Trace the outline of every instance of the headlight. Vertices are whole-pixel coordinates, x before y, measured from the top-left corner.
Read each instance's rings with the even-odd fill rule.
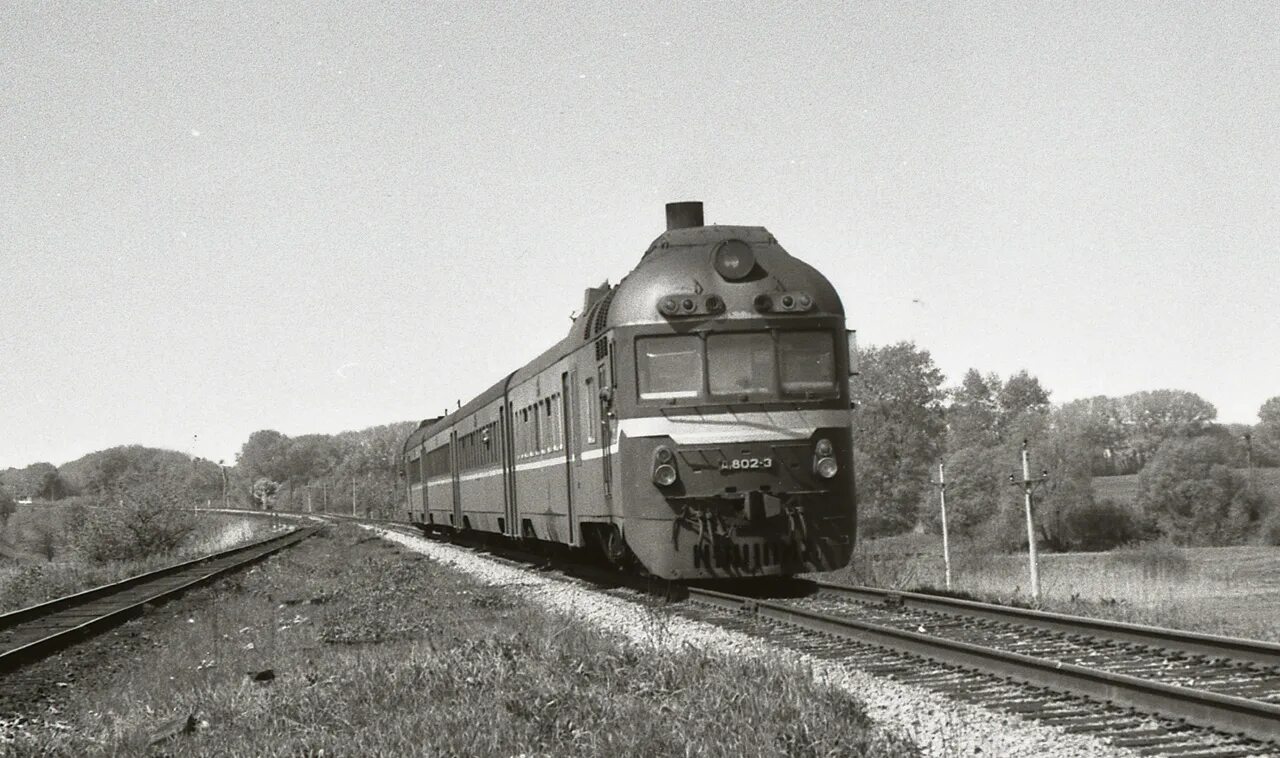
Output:
[[[831,442],[827,439],[823,438],[818,440],[815,447],[815,453],[818,458],[831,457],[833,452],[833,447]]]
[[[653,480],[656,485],[665,487],[675,483],[677,479],[677,473],[675,467],[669,463],[664,463],[655,467],[653,474]]]
[[[725,279],[729,281],[738,281],[749,275],[755,265],[755,258],[750,245],[739,239],[730,239],[719,244],[713,254],[713,265],[717,272]]]
[[[662,464],[671,462],[673,455],[669,448],[664,446],[660,446],[655,449],[654,456],[657,463]]]
[[[816,473],[821,477],[826,479],[830,479],[834,477],[838,471],[838,465],[834,459],[830,457],[822,457],[817,462],[815,466]]]

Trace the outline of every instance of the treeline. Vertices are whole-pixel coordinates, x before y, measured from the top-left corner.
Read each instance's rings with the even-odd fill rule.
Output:
[[[1101,396],[1055,405],[1038,379],[1025,371],[1006,377],[970,369],[957,385],[949,386],[927,352],[908,342],[865,349],[860,356],[861,375],[854,380],[855,465],[862,537],[889,535],[917,529],[938,531],[938,465],[945,465],[949,531],[1001,550],[1026,546],[1021,489],[1010,485],[1010,473],[1021,479],[1020,454],[1024,439],[1029,447],[1033,477],[1047,469],[1049,478],[1036,491],[1037,544],[1060,550],[1104,549],[1129,542],[1161,538],[1186,545],[1226,545],[1258,540],[1280,543],[1280,508],[1237,471],[1249,465],[1268,466],[1280,463],[1280,397],[1273,398],[1260,408],[1258,425],[1219,425],[1214,406],[1193,393],[1175,390],[1144,391],[1116,398]],[[1139,493],[1135,504],[1096,498],[1093,477],[1137,473]]]
[[[249,502],[256,507],[278,507],[290,510],[307,510],[366,514],[389,517],[401,510],[404,499],[403,482],[400,478],[399,459],[405,439],[416,426],[415,422],[401,422],[331,435],[313,434],[290,437],[272,429],[254,432],[238,453],[235,474],[238,487],[248,494]]]
[[[270,429],[252,433],[233,461],[212,461],[175,451],[132,445],[94,452],[59,467],[44,462],[0,471],[0,519],[13,511],[15,498],[56,501],[78,496],[108,507],[127,502],[129,495],[159,483],[184,506],[210,504],[244,508],[328,511],[390,516],[397,511],[403,496],[397,460],[404,440],[415,425],[411,421],[334,434],[313,434],[291,437]]]
[[[909,342],[863,349],[854,383],[855,470],[859,503],[859,531],[863,538],[938,528],[937,467],[945,466],[950,531],[998,550],[1026,547],[1020,490],[1009,485],[1009,474],[1018,474],[1022,441],[1027,440],[1034,475],[1047,469],[1048,479],[1036,492],[1037,543],[1056,550],[1104,549],[1129,542],[1160,538],[1187,545],[1226,545],[1260,540],[1280,545],[1280,507],[1239,472],[1247,466],[1280,466],[1280,396],[1265,402],[1254,425],[1217,424],[1215,407],[1190,391],[1154,390],[1117,397],[1098,396],[1055,405],[1038,378],[1024,371],[1005,377],[972,369],[951,386],[926,351]],[[120,494],[149,482],[163,482],[195,503],[223,503],[235,507],[365,513],[390,517],[399,511],[404,496],[398,461],[403,441],[416,424],[405,422],[340,433],[290,436],[269,429],[252,433],[233,461],[210,461],[167,450],[128,445],[92,453],[59,468],[45,462],[0,472],[0,520],[13,511],[15,497],[54,500],[81,494],[111,504],[127,502]],[[1095,495],[1094,477],[1137,474],[1137,501],[1118,502]]]

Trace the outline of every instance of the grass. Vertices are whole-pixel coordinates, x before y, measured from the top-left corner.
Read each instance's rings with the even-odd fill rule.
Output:
[[[35,507],[21,507],[10,519],[0,538],[0,612],[6,612],[166,566],[180,560],[228,548],[265,534],[270,525],[260,519],[216,514],[202,514],[195,522],[196,528],[176,554],[154,555],[143,560],[96,563],[84,561],[77,555],[68,538],[72,529],[92,529],[92,524],[66,524],[70,509],[50,505]]]
[[[1280,547],[1249,546],[1210,548],[1178,548],[1160,543],[1099,553],[1040,554],[1041,607],[1045,609],[1211,633],[1280,641]],[[939,591],[945,587],[940,539],[929,535],[906,535],[862,544],[849,568],[821,576],[830,581],[910,590]],[[987,601],[1010,604],[1029,604],[1029,568],[1026,554],[989,554],[966,544],[952,545],[953,590]]]
[[[433,562],[344,526],[336,527],[246,574],[184,618],[170,620],[152,634],[165,642],[150,655],[62,705],[63,728],[28,731],[18,748],[53,755],[144,753],[155,725],[175,717],[195,726],[162,747],[169,753],[203,756],[475,755],[479,756],[822,755],[900,756],[916,754],[914,746],[873,726],[859,703],[842,692],[816,684],[807,670],[791,665],[717,656],[691,648],[663,654],[598,633],[493,587],[482,586]],[[274,679],[258,683],[249,674],[270,669]]]

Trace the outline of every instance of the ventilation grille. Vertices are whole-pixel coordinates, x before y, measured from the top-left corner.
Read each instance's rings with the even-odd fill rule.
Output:
[[[616,291],[616,286],[606,294],[593,305],[585,318],[584,339],[588,339],[592,336],[601,332],[607,324],[611,302]]]

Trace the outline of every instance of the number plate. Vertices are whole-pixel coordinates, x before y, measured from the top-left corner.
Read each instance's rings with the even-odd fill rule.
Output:
[[[722,460],[720,464],[720,471],[726,471],[751,470],[764,470],[771,469],[773,465],[773,458],[738,458]]]

